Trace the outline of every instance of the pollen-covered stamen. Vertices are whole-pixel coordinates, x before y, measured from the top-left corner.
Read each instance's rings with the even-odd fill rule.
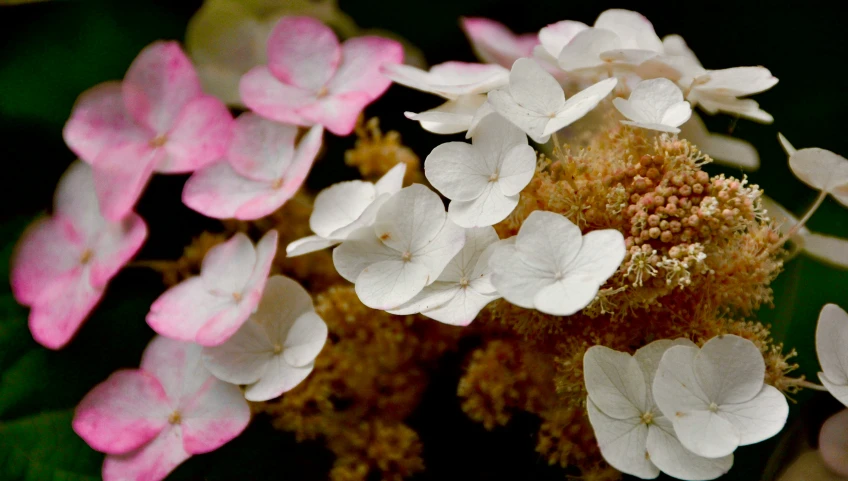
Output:
[[[275,343],[273,347],[273,352],[276,356],[277,355],[281,354],[283,350],[283,346],[279,343]]]
[[[232,295],[233,299],[237,302],[240,302],[242,299],[242,294],[238,292],[233,292]]]
[[[459,283],[459,284],[461,288],[467,288],[469,284],[469,279],[466,277],[464,276],[460,278]]]
[[[715,402],[711,402],[709,406],[708,405],[708,410],[714,413],[717,413],[718,411],[718,406]]]
[[[279,189],[282,187],[283,183],[284,182],[282,178],[279,178],[275,180],[271,185],[273,189]]]
[[[170,414],[168,418],[168,422],[173,425],[177,425],[181,423],[182,420],[180,410],[176,410]]]
[[[327,96],[329,92],[327,87],[325,86],[324,86],[316,93],[317,98],[323,98]]]
[[[653,419],[654,415],[653,412],[648,411],[650,412],[646,412],[641,415],[641,422],[644,424],[649,425],[653,423]]]
[[[408,262],[410,261],[412,257],[412,253],[409,251],[404,251],[401,258],[404,262]]]
[[[497,172],[495,172],[491,174],[489,178],[489,182],[494,182],[498,180],[499,178],[499,173]]]
[[[167,141],[167,136],[163,134],[164,135],[159,135],[150,140],[148,144],[150,148],[158,148],[164,146]]]
[[[79,260],[82,265],[86,264],[90,262],[93,257],[93,251],[90,249],[85,249],[81,255]]]

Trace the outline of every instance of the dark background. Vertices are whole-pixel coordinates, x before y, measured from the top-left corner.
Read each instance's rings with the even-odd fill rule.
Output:
[[[776,137],[779,130],[798,148],[816,146],[848,154],[846,75],[846,18],[837,2],[581,2],[557,0],[340,0],[340,7],[362,27],[394,30],[423,50],[429,63],[475,59],[457,23],[460,16],[485,16],[504,22],[517,33],[530,32],[566,17],[591,24],[600,12],[612,7],[635,9],[651,19],[659,36],[679,32],[708,69],[763,64],[781,81],[770,91],[755,97],[777,120],[770,126],[724,116],[704,117],[711,131],[733,134],[752,143],[760,152],[762,168],[748,177],[798,215],[812,202],[816,194],[792,176]],[[138,51],[156,39],[183,39],[187,21],[200,5],[200,1],[60,1],[0,8],[0,160],[3,164],[0,218],[3,251],[0,272],[5,272],[12,244],[30,219],[49,208],[56,181],[75,156],[62,144],[61,129],[78,94],[99,82],[121,78]],[[71,409],[91,387],[119,367],[135,367],[151,332],[142,320],[147,307],[162,289],[156,274],[130,268],[115,279],[103,303],[68,348],[56,354],[35,346],[25,329],[25,310],[16,306],[4,285],[0,308],[0,481],[51,479],[57,471],[74,480],[96,479],[101,458],[88,450],[67,428]],[[413,479],[564,480],[563,470],[551,468],[534,452],[536,420],[519,415],[511,426],[488,433],[462,415],[455,394],[460,356],[447,360],[410,424],[423,436],[427,471]],[[217,452],[193,458],[168,478],[184,480],[321,479],[331,457],[317,445],[303,445],[259,422],[250,427],[246,434]],[[775,285],[775,307],[761,310],[760,319],[774,324],[775,337],[798,349],[802,373],[814,378],[818,369],[813,344],[815,321],[822,304],[833,301],[848,308],[848,274],[803,257],[790,262]],[[217,224],[189,211],[179,201],[184,176],[156,176],[137,209],[149,224],[151,235],[139,258],[177,258],[185,244],[203,228],[215,229]],[[826,394],[803,393],[785,432],[769,442],[737,450],[736,464],[727,479],[770,479],[793,443],[812,438],[817,426],[838,404]],[[404,110],[419,111],[438,105],[435,97],[395,86],[365,113],[379,116],[384,130],[395,129],[422,158],[446,138],[427,133],[401,115]],[[307,185],[315,189],[356,174],[342,164],[342,153],[354,140],[327,136],[328,153],[315,167]],[[829,198],[808,224],[813,230],[848,238],[848,212]],[[710,166],[707,170],[740,176],[742,172]]]

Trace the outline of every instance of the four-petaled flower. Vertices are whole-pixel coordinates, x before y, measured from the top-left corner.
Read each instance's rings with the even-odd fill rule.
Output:
[[[629,99],[617,98],[613,99],[613,104],[620,113],[629,120],[620,121],[625,124],[657,131],[673,133],[680,133],[679,126],[686,122],[690,117],[692,112],[690,104],[683,99],[683,94],[675,83],[667,79],[660,78],[641,81],[632,92]]]
[[[399,63],[403,61],[403,48],[398,42],[380,37],[366,36],[349,39],[341,45],[331,29],[318,20],[310,17],[284,17],[275,26],[268,40],[268,65],[255,67],[241,78],[240,93],[245,104],[256,113],[271,120],[303,126],[322,125],[335,135],[347,135],[352,132],[360,112],[369,104],[384,93],[392,82],[380,73],[380,68],[387,63]]]
[[[295,387],[309,375],[314,367],[314,361],[326,342],[328,331],[326,324],[315,312],[311,298],[306,290],[293,280],[282,276],[273,276],[268,281],[261,301],[255,313],[233,336],[220,346],[204,348],[203,355],[205,365],[216,377],[229,383],[246,385],[245,396],[248,401],[264,401],[275,398]]]
[[[277,231],[271,230],[262,237],[255,247],[245,234],[239,232],[229,240],[210,249],[203,260],[200,275],[189,278],[165,292],[152,305],[146,321],[157,333],[173,339],[196,342],[204,346],[212,346],[221,344],[237,331],[259,304],[277,247]]]
[[[131,480],[160,481],[191,456],[216,450],[240,434],[250,421],[250,409],[237,386],[219,381],[202,364],[200,346],[156,336],[150,343],[144,353],[139,369],[117,371],[87,394],[76,408],[73,424],[73,430],[94,449],[106,453],[102,474],[104,481],[120,481]]]
[[[265,216],[275,211],[291,198],[303,184],[321,146],[323,129],[319,126],[312,127],[295,148],[295,141],[298,131],[297,127],[273,122],[246,112],[236,120],[231,143],[226,160],[198,170],[186,182],[183,192],[183,202],[191,208],[209,217],[251,220]]]
[[[52,217],[35,222],[22,236],[11,261],[11,285],[16,301],[31,307],[28,326],[37,342],[52,349],[61,348],[71,339],[90,312],[100,300],[109,281],[137,252],[147,237],[147,228],[143,220],[133,212],[128,214],[120,221],[109,221],[101,216],[94,190],[94,180],[91,167],[80,161],[75,161],[64,174],[56,190]]]
[[[63,132],[66,143],[80,158],[94,167],[94,189],[100,202],[100,209],[107,219],[118,220],[131,211],[154,171],[162,173],[188,173],[219,159],[225,154],[230,141],[232,118],[224,104],[215,98],[203,94],[195,70],[177,43],[159,41],[145,48],[132,63],[122,83],[112,82],[101,84],[83,93],[77,102]]]
[[[603,283],[616,272],[625,256],[624,238],[620,232],[610,229],[592,231],[583,235],[578,227],[562,215],[546,211],[533,211],[523,222],[513,242],[506,242],[496,249],[489,261],[493,271],[492,282],[504,299],[518,306],[560,316],[572,315],[591,303]]]
[[[819,317],[816,332],[816,351],[823,372],[818,373],[819,378],[828,391],[839,401],[848,406],[848,313],[835,304],[828,304],[823,307]]]

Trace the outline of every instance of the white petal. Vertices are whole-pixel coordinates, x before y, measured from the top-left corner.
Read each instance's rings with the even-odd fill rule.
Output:
[[[351,234],[348,239],[333,251],[333,259],[335,268],[340,275],[347,280],[354,283],[362,271],[370,265],[380,262],[399,258],[399,254],[394,250],[386,246],[375,237],[372,227],[364,227]]]
[[[632,356],[624,352],[619,352],[604,346],[597,345],[589,348],[583,356],[584,379],[589,398],[604,414],[615,419],[639,418],[652,407],[647,404],[647,388],[644,376],[638,363]]]
[[[453,200],[473,200],[479,196],[490,182],[490,177],[495,171],[477,151],[469,144],[462,142],[448,142],[435,147],[425,159],[425,174],[428,180],[440,193]]]
[[[740,436],[740,445],[747,445],[756,443],[772,437],[780,431],[785,425],[789,410],[786,398],[779,390],[769,385],[764,385],[759,393],[751,400],[743,403],[722,405],[718,414],[732,424]]]
[[[425,130],[439,134],[449,134],[463,132],[471,129],[475,115],[480,108],[486,101],[486,95],[475,94],[461,96],[422,113],[405,112],[405,116],[412,120],[418,121]]]
[[[507,301],[520,307],[531,309],[535,308],[534,299],[537,293],[545,287],[555,282],[553,274],[547,270],[543,270],[536,266],[526,263],[514,245],[504,244],[496,247],[490,258],[489,264],[493,271],[491,281],[498,291]]]
[[[694,371],[700,387],[706,395],[708,400],[719,405],[748,402],[761,391],[765,372],[765,364],[761,352],[751,341],[735,335],[724,335],[713,338],[703,345],[695,360]]]
[[[478,276],[482,276],[484,272],[491,272],[486,266],[481,266],[480,270],[474,271],[480,261],[481,257],[488,247],[499,240],[496,232],[492,226],[474,228],[465,230],[465,242],[462,248],[451,260],[436,281],[449,282],[457,284],[464,278],[470,281]],[[484,261],[488,263],[488,258]]]
[[[665,112],[662,118],[662,124],[675,127],[678,127],[686,122],[691,117],[692,113],[691,105],[685,101],[681,101],[669,107]]]
[[[417,250],[413,251],[411,262],[424,266],[428,271],[428,279],[427,284],[434,282],[441,274],[449,263],[463,247],[465,243],[465,229],[457,225],[448,218],[437,236],[424,246]]]
[[[320,236],[326,238],[332,238],[332,233],[351,224],[359,218],[365,210],[376,199],[376,191],[374,185],[368,182],[355,180],[335,184],[321,191],[315,198],[313,209],[309,222],[311,230]]]
[[[620,37],[625,48],[639,48],[660,52],[664,51],[662,42],[656,34],[652,25],[649,20],[637,12],[621,9],[609,9],[600,14],[593,26],[596,28],[602,28],[612,31]]]
[[[523,131],[499,115],[491,115],[484,118],[480,121],[472,135],[472,143],[475,150],[483,160],[487,167],[485,171],[490,174],[498,172],[503,162],[505,155],[518,145],[527,145],[527,138]]]
[[[551,315],[566,316],[574,314],[589,305],[598,293],[599,285],[593,282],[588,282],[584,279],[569,277],[559,280],[541,289],[534,298],[534,303],[537,310]]]
[[[797,151],[789,157],[789,165],[795,175],[806,184],[814,188],[832,193],[837,200],[848,206],[848,159],[826,150],[817,148],[805,148]],[[844,198],[840,200],[840,192]]]
[[[579,92],[567,100],[562,108],[556,113],[556,117],[552,119],[543,132],[543,135],[549,135],[569,125],[583,117],[597,106],[606,96],[610,94],[617,84],[617,78],[610,78],[601,81]]]
[[[208,251],[203,259],[201,267],[201,276],[204,285],[210,292],[222,294],[241,293],[248,282],[256,263],[256,252],[254,246],[248,237],[242,233],[237,233],[224,243],[214,246]]]
[[[636,476],[643,479],[653,479],[659,475],[659,471],[650,460],[646,447],[648,428],[638,417],[625,420],[615,419],[607,416],[598,409],[590,399],[587,403],[587,411],[598,442],[599,447],[604,458],[610,465],[622,472]]]
[[[505,196],[494,182],[489,182],[478,197],[469,201],[452,201],[449,206],[449,219],[462,227],[469,228],[491,226],[505,219],[515,208],[519,201],[520,195]]]
[[[600,53],[621,48],[621,41],[615,33],[609,30],[596,28],[589,28],[578,33],[560,52],[557,60],[560,68],[568,72],[593,69],[606,64],[600,57]]]
[[[557,272],[564,274],[568,266],[577,256],[583,242],[580,229],[568,219],[562,215],[546,211],[533,211],[522,224],[516,237],[515,246],[518,252],[522,254],[524,260],[533,263],[533,266],[542,271],[551,273],[551,277],[555,277]]]
[[[411,299],[423,289],[430,280],[430,274],[426,266],[411,262],[405,262],[399,258],[389,260],[370,265],[363,270],[356,280],[355,289],[358,296],[365,305],[374,309],[387,310],[395,308]]]
[[[301,368],[289,366],[284,360],[282,356],[274,356],[268,366],[261,379],[257,382],[247,387],[245,391],[245,398],[250,401],[257,402],[266,401],[275,398],[297,386],[302,381],[310,374],[315,366],[311,364]]]
[[[221,345],[213,347],[204,347],[203,352],[203,361],[205,366],[217,379],[234,384],[249,384],[258,381],[265,371],[266,367],[273,356],[273,347],[264,328],[252,320],[247,320],[234,335]]]
[[[376,193],[379,196],[386,194],[392,195],[401,190],[407,167],[405,163],[398,163],[387,172],[374,184]]]
[[[288,331],[284,346],[283,357],[289,365],[296,367],[303,367],[313,362],[323,348],[328,335],[328,329],[323,319],[314,312],[310,311],[299,316]]]
[[[710,458],[719,458],[732,454],[740,444],[740,435],[732,424],[720,415],[708,410],[702,411],[692,411],[676,415],[673,421],[674,430],[683,446],[695,454]]]
[[[466,245],[473,244],[475,254],[472,256],[473,264],[469,277],[474,281],[488,278],[492,272],[489,261],[497,246],[499,239],[495,230],[491,227],[483,227],[485,228],[472,229],[466,230]],[[495,293],[492,291],[480,290],[480,292],[489,293]]]
[[[627,120],[622,120],[621,123],[627,125],[635,127],[640,128],[662,132],[673,133],[679,133],[680,129],[662,124],[647,123],[626,121]]]
[[[848,384],[848,314],[835,304],[826,304],[821,311],[816,330],[816,351],[821,366],[827,379],[832,383],[840,385]]]
[[[819,378],[823,385],[835,398],[846,406],[848,406],[848,385],[844,384],[836,384],[828,379],[825,373],[819,372],[818,374]]]
[[[844,269],[848,269],[848,240],[816,233],[808,233],[802,235],[804,242],[804,251],[809,255],[821,261],[836,267]]]
[[[474,290],[472,286],[467,287],[469,288],[461,289],[450,300],[436,308],[422,311],[423,315],[443,323],[458,326],[467,326],[474,320],[482,309],[490,302],[501,297],[496,294],[483,294]]]
[[[694,361],[699,351],[696,347],[682,345],[670,347],[663,355],[658,366],[652,387],[652,391],[656,404],[663,414],[674,422],[676,418],[685,419],[688,413],[706,410],[710,404],[706,396],[698,385],[694,372]]]
[[[286,248],[287,257],[294,257],[321,250],[338,244],[342,241],[337,240],[325,239],[319,236],[313,235],[299,239],[288,244]]]
[[[646,62],[657,57],[659,55],[656,51],[640,49],[616,49],[607,51],[601,52],[599,56],[601,60],[610,63],[620,64],[632,66],[640,66]]]
[[[763,67],[737,67],[725,69],[709,71],[697,79],[694,88],[714,94],[726,96],[738,97],[755,94],[769,89],[777,83],[778,79],[771,75],[770,71]]]
[[[674,105],[684,102],[682,92],[676,84],[668,79],[658,78],[639,82],[627,101],[623,100],[614,102],[619,111],[631,120],[639,122],[662,124],[665,112]],[[619,105],[627,103],[628,110],[622,110]],[[674,126],[676,127],[684,122],[680,123]]]
[[[591,231],[582,237],[582,243],[577,254],[563,269],[564,279],[572,280],[578,282],[592,282],[600,286],[617,271],[626,253],[623,235],[619,231],[611,229]]]
[[[388,310],[389,313],[399,315],[406,315],[423,312],[428,310],[437,308],[454,298],[460,290],[458,283],[452,282],[443,282],[438,281],[426,286],[421,292],[408,301],[395,308]]]
[[[663,472],[675,478],[687,480],[709,480],[717,478],[729,471],[733,463],[733,455],[716,458],[707,458],[699,456],[687,450],[676,437],[671,423],[665,416],[657,416],[649,428],[646,445],[652,462]]]
[[[538,143],[546,143],[550,137],[543,134],[551,118],[550,116],[524,107],[518,104],[510,94],[505,90],[495,90],[488,93],[488,103],[492,108],[496,112],[515,125],[520,128]]]
[[[538,36],[541,45],[546,53],[555,62],[561,50],[580,32],[589,28],[585,23],[569,20],[564,20],[547,26],[539,30]]]
[[[677,345],[696,347],[694,343],[688,339],[683,338],[679,338],[674,340],[666,339],[662,339],[654,341],[640,348],[634,353],[634,357],[638,363],[642,371],[648,386],[647,394],[649,407],[654,405],[652,390],[653,382],[663,354],[671,347]]]
[[[442,202],[438,195],[428,188],[420,184],[413,184],[392,195],[379,209],[372,229],[385,245],[401,253],[406,252],[414,253],[430,242],[439,234],[445,222],[446,216]]]
[[[265,328],[271,343],[285,345],[288,341],[289,331],[298,319],[305,314],[315,311],[311,296],[297,281],[281,275],[269,277],[260,302],[252,319]]]
[[[529,184],[535,174],[536,162],[536,152],[528,144],[514,146],[504,153],[501,161],[500,170],[497,182],[501,192],[507,196],[517,195]],[[523,132],[521,137],[525,138]]]
[[[509,81],[509,92],[516,103],[527,109],[545,114],[555,113],[564,106],[565,98],[563,89],[553,76],[531,59],[521,58],[514,63],[510,72]]]
[[[710,133],[698,115],[692,115],[688,121],[681,126],[681,137],[688,139],[704,152],[712,157],[716,163],[746,170],[756,170],[760,163],[758,152],[750,143],[725,135]]]

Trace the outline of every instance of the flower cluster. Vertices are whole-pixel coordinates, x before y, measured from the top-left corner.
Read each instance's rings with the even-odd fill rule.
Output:
[[[701,170],[714,156],[741,168],[756,168],[760,160],[740,141],[708,133],[692,108],[770,123],[774,119],[747,96],[769,89],[778,81],[763,66],[706,70],[677,34],[659,38],[650,22],[635,11],[604,11],[592,26],[569,19],[548,25],[535,34],[516,35],[491,19],[465,18],[463,27],[482,63],[450,61],[426,69],[404,63],[401,43],[372,35],[339,40],[331,28],[312,16],[285,16],[273,22],[252,18],[247,58],[228,66],[192,36],[201,74],[221,98],[206,95],[192,63],[175,42],[156,42],[139,53],[122,82],[107,82],[82,94],[63,132],[69,148],[79,156],[59,183],[52,215],[26,231],[12,261],[12,286],[18,302],[30,306],[30,326],[34,339],[53,350],[66,345],[103,295],[108,283],[142,246],[148,229],[133,209],[153,173],[191,173],[181,196],[184,204],[200,214],[222,220],[226,234],[203,234],[176,263],[147,263],[165,272],[169,288],[151,305],[146,322],[156,333],[136,370],[120,370],[87,394],[77,409],[73,429],[94,449],[107,453],[103,478],[159,481],[188,457],[216,449],[246,429],[252,411],[268,413],[274,425],[303,439],[322,439],[337,458],[330,475],[333,480],[402,479],[423,469],[421,442],[404,420],[417,406],[435,362],[465,335],[477,338],[457,391],[464,411],[489,429],[506,423],[516,410],[541,417],[537,449],[550,463],[578,467],[587,479],[616,479],[622,472],[646,479],[665,474],[685,480],[715,479],[731,469],[735,448],[769,439],[783,428],[789,411],[784,395],[813,384],[787,376],[790,356],[751,315],[773,297],[769,286],[788,257],[787,243],[836,265],[846,266],[846,241],[810,232],[804,225],[828,196],[848,207],[848,160],[824,149],[795,149],[781,137],[795,175],[820,195],[800,221],[765,196],[757,184]],[[440,106],[405,116],[433,134],[465,133],[466,140],[437,145],[421,164],[395,133],[381,135],[375,119],[363,124],[360,113],[393,82],[442,97]],[[845,404],[848,393],[846,312],[831,304],[822,311],[817,338],[822,384]],[[356,132],[360,139],[345,159],[365,178],[333,184],[311,197],[302,187],[322,148],[325,130],[340,137]],[[224,102],[249,108],[234,119]]]

